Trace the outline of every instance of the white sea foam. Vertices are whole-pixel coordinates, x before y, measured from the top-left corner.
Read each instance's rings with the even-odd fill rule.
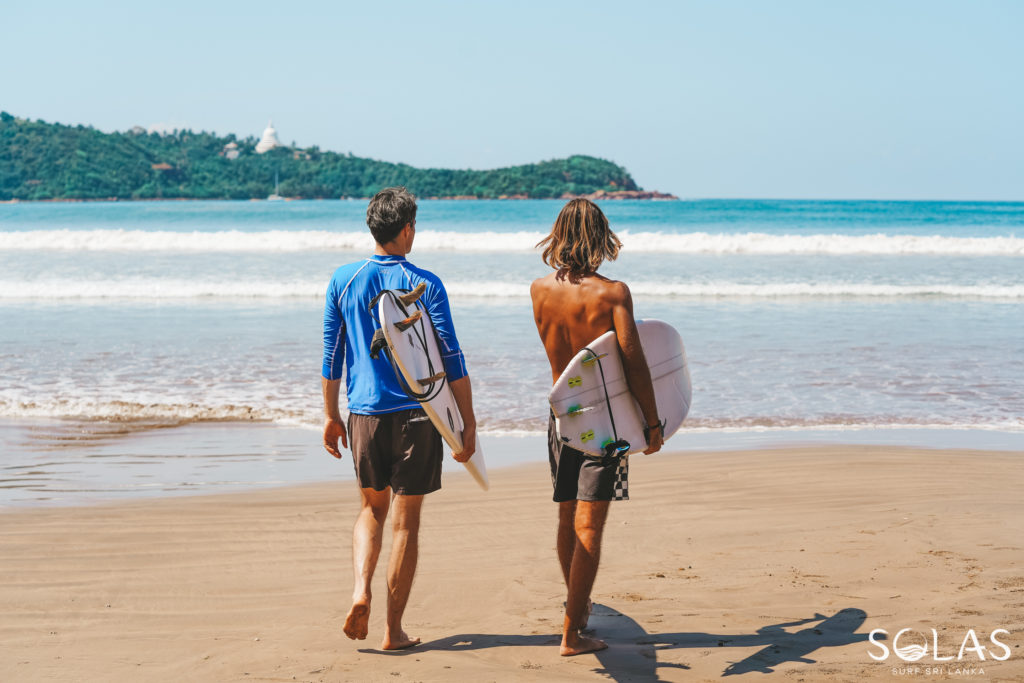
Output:
[[[944,422],[926,419],[921,421],[916,421],[910,418],[851,417],[843,420],[810,418],[798,420],[773,418],[742,420],[723,419],[719,420],[707,419],[696,421],[688,421],[683,428],[686,433],[763,433],[812,431],[835,432],[844,432],[882,430],[973,430],[1024,433],[1024,420],[999,420],[988,422]]]
[[[323,298],[326,290],[326,282],[309,280],[285,280],[217,281],[153,278],[122,279],[78,280],[72,288],[62,280],[0,280],[0,300],[40,300],[47,301],[124,299],[133,300],[212,299],[245,300],[303,298]],[[629,286],[634,296],[663,299],[682,298],[705,299],[855,298],[878,299],[916,298],[971,299],[1015,301],[1024,299],[1024,285],[890,284],[831,282],[817,283],[801,282],[745,283],[726,281],[686,283],[632,281]],[[499,299],[526,299],[529,295],[529,282],[452,281],[445,284],[452,300]]]
[[[632,281],[628,284],[633,296],[655,298],[872,298],[876,299],[921,297],[942,298],[968,298],[992,300],[1015,300],[1024,298],[1024,286],[931,284],[877,284],[836,282],[828,283],[785,282],[769,283],[741,283],[725,281],[694,283],[675,283]],[[446,285],[450,296],[461,298],[524,298],[529,296],[529,284],[497,282],[454,282]]]
[[[1024,286],[929,284],[876,284],[836,282],[832,283],[812,283],[796,282],[762,283],[758,284],[727,282],[691,283],[654,283],[640,282],[629,286],[634,295],[658,297],[729,298],[800,298],[826,297],[847,298],[901,298],[920,297],[997,299],[1010,300],[1024,298]]]
[[[91,420],[149,425],[185,424],[199,422],[272,422],[288,426],[317,429],[323,426],[319,409],[292,410],[270,405],[247,405],[240,403],[203,405],[192,402],[173,402],[159,403],[124,400],[104,400],[94,396],[84,397],[45,398],[23,401],[0,398],[0,418],[45,418]],[[871,416],[850,415],[797,418],[776,417],[746,418],[700,418],[687,420],[681,433],[749,433],[818,431],[841,432],[872,430],[975,430],[1024,433],[1024,418],[1010,419],[995,419],[967,422],[930,417]],[[510,436],[521,437],[543,437],[546,420],[539,417],[535,420],[482,419],[480,433],[494,437]]]
[[[319,298],[324,296],[327,283],[310,281],[211,281],[153,278],[127,278],[84,280],[76,281],[73,287],[59,280],[0,281],[0,300],[54,300],[127,299],[151,300],[184,299],[248,299]]]
[[[242,405],[203,405],[192,402],[186,403],[145,403],[126,400],[105,400],[92,397],[41,399],[25,401],[0,399],[0,415],[7,417],[52,418],[67,418],[121,422],[183,423],[219,421],[270,421],[301,420],[302,415],[296,412]]]
[[[972,431],[1024,433],[1024,421],[1005,420],[1001,421],[972,423],[964,422],[943,422],[925,421],[917,422],[908,419],[892,422],[876,418],[855,419],[839,424],[826,420],[815,420],[811,418],[796,424],[783,421],[778,424],[766,424],[769,420],[763,420],[765,424],[751,425],[728,420],[705,420],[698,426],[693,426],[688,420],[678,434],[682,436],[689,434],[738,434],[755,433],[850,432],[887,430]],[[546,437],[546,431],[539,429],[511,429],[481,426],[480,433],[495,437]]]
[[[844,235],[838,234],[778,235],[763,233],[683,233],[635,232],[623,230],[619,233],[627,253],[791,255],[988,255],[1024,256],[1024,238],[1012,236],[996,237],[968,237],[897,235]],[[373,245],[369,232],[301,231],[251,231],[187,232],[104,229],[100,230],[43,230],[0,232],[0,251],[61,251],[166,252],[212,253],[237,252],[283,253],[313,251],[369,251]],[[502,232],[434,231],[424,229],[417,234],[416,250],[427,251],[512,253],[534,251],[534,246],[547,233],[536,231]]]

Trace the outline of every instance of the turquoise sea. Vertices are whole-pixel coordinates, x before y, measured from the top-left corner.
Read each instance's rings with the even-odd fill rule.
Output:
[[[694,381],[694,404],[686,429],[669,443],[675,449],[735,442],[741,436],[746,446],[825,435],[836,440],[881,440],[943,446],[954,433],[959,444],[1020,449],[1024,438],[1024,203],[703,200],[653,202],[612,200],[601,205],[625,245],[621,257],[603,271],[630,284],[638,317],[663,318],[682,332]],[[127,483],[159,457],[126,466],[133,444],[158,432],[164,442],[193,428],[230,435],[233,423],[258,424],[261,435],[278,428],[309,437],[288,450],[288,459],[319,457],[321,320],[325,286],[337,265],[364,257],[372,246],[364,221],[366,201],[301,201],[289,202],[0,203],[0,419],[7,427],[0,439],[1,502],[59,498],[58,490],[84,491],[111,462],[123,467]],[[562,201],[421,201],[417,240],[410,260],[439,274],[447,284],[485,438],[538,436],[544,428],[549,375],[527,299],[529,282],[547,271],[533,245],[549,230]],[[124,489],[166,491],[171,484],[156,475],[149,486]],[[254,442],[245,463],[267,460]],[[247,483],[242,466],[231,482]],[[107,450],[92,451],[98,438]]]

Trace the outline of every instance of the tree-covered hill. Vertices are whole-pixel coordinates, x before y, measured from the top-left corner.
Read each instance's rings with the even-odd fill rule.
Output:
[[[281,196],[313,198],[368,197],[387,186],[404,185],[420,197],[467,196],[485,198],[514,196],[538,198],[639,189],[625,168],[604,160],[584,155],[492,170],[423,169],[311,148],[280,147],[263,154],[255,154],[255,139],[183,130],[168,134],[147,133],[139,129],[108,134],[86,126],[71,126],[21,119],[0,111],[0,200],[189,198],[194,199],[235,199],[264,198],[273,192],[275,173],[279,175]],[[235,142],[238,158],[227,158],[226,147]]]

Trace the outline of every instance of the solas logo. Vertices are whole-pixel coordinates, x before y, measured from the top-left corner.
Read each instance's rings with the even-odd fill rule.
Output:
[[[969,629],[958,643],[959,648],[945,635],[946,642],[941,644],[937,629],[930,629],[930,635],[907,628],[903,628],[892,637],[891,643],[892,653],[905,662],[917,662],[931,654],[931,661],[938,663],[956,661],[980,662],[987,661],[986,655],[996,661],[1003,661],[1010,658],[1012,650],[998,637],[1011,635],[1009,631],[1001,628],[994,630],[989,634],[987,644],[982,642],[974,629]],[[878,652],[869,650],[869,654],[875,661],[886,661],[890,655],[890,648],[882,641],[890,636],[885,629],[875,629],[870,632],[868,640],[874,646],[878,648]]]

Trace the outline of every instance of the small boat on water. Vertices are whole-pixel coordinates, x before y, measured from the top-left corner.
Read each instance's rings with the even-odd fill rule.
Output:
[[[279,180],[278,173],[279,172],[275,171],[275,188],[273,193],[267,197],[267,201],[281,201],[285,198],[279,195]]]

